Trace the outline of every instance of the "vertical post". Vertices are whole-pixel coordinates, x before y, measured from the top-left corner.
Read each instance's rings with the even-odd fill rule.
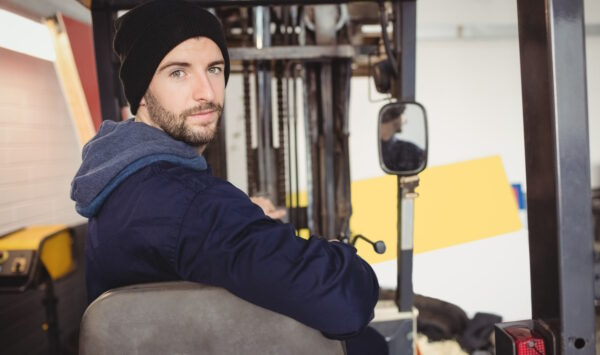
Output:
[[[322,151],[322,163],[324,168],[321,172],[325,174],[320,177],[324,196],[324,203],[321,204],[322,210],[322,223],[325,225],[322,231],[329,239],[337,237],[336,230],[335,177],[335,151],[334,122],[334,104],[332,101],[333,96],[332,69],[332,62],[325,62],[321,64],[320,78],[321,90],[321,103],[322,109],[321,116],[323,125],[324,151]]]
[[[398,65],[397,76],[394,81],[392,92],[395,99],[399,101],[413,101],[415,97],[416,43],[416,4],[415,0],[409,1],[397,0],[392,2],[394,17],[394,51]],[[397,259],[397,288],[396,302],[400,312],[411,312],[413,303],[412,272],[413,244],[414,197],[407,199],[407,194],[414,192],[414,187],[405,186],[405,178],[398,176],[398,184],[397,188],[398,198],[398,236]],[[416,177],[416,184],[418,184],[418,177]]]
[[[594,316],[592,223],[587,110],[583,0],[518,0],[519,35],[526,160],[532,310],[533,319],[543,321],[550,326],[557,340],[560,354],[594,354]]]
[[[394,49],[398,66],[398,76],[395,81],[393,96],[399,101],[414,101],[415,97],[416,59],[416,0],[397,0],[393,2],[394,18]]]
[[[405,181],[403,180],[399,189],[401,198],[399,202],[400,216],[397,227],[403,237],[399,240],[397,248],[398,258],[398,270],[397,283],[398,287],[397,300],[397,305],[400,312],[412,312],[414,294],[412,282],[413,260],[413,243],[414,221],[414,197],[409,195],[414,194],[414,186],[411,191],[404,186]],[[399,180],[406,179],[402,177],[398,177]],[[416,180],[418,184],[418,176]]]
[[[58,327],[58,321],[57,306],[58,300],[55,295],[53,281],[45,266],[41,266],[41,273],[43,281],[44,294],[42,300],[46,315],[45,323],[48,342],[48,355],[58,355],[61,353],[60,334]]]
[[[120,83],[117,79],[115,67],[113,64],[113,53],[112,46],[114,34],[114,25],[115,13],[108,9],[92,9],[92,20],[94,44],[96,62],[98,77],[98,83],[102,120],[121,121],[120,109],[117,98],[118,97]]]
[[[258,193],[263,194],[275,200],[275,190],[273,146],[272,143],[273,139],[271,109],[271,77],[270,66],[268,62],[257,62],[255,66],[256,71],[257,103],[257,133]],[[253,23],[255,46],[260,49],[266,48],[271,46],[270,20],[270,11],[269,7],[263,6],[254,7],[254,25]]]

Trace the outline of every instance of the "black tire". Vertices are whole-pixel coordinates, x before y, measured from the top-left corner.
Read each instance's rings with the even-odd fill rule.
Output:
[[[415,294],[414,297],[414,305],[419,311],[417,322],[417,326],[418,332],[424,334],[432,341],[455,339],[459,338],[463,333],[466,327],[468,320],[466,313],[459,307],[453,304],[437,299]]]

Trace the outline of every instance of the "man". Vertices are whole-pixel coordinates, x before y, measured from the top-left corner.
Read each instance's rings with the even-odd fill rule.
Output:
[[[316,237],[306,240],[296,237],[293,228],[270,218],[242,192],[229,183],[213,177],[201,153],[214,136],[224,103],[224,92],[230,70],[228,54],[221,26],[215,17],[195,4],[179,0],[156,0],[137,7],[117,20],[114,48],[121,61],[120,78],[135,118],[119,123],[106,121],[95,137],[84,147],[82,165],[73,181],[71,194],[79,213],[89,218],[86,258],[87,287],[90,302],[108,289],[138,283],[177,280],[186,280],[223,287],[239,297],[268,309],[287,315],[334,338],[346,338],[358,334],[373,317],[373,309],[378,297],[378,282],[370,266],[359,257],[353,247]]]

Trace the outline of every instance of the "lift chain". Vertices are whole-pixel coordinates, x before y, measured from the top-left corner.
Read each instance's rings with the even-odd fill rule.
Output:
[[[252,148],[252,129],[251,106],[250,99],[251,101],[250,86],[250,64],[247,60],[242,63],[243,67],[243,94],[244,116],[246,143],[247,174],[248,194],[252,196],[258,191],[257,182],[255,173],[256,169],[256,154],[255,149]]]
[[[279,146],[276,150],[276,158],[278,171],[277,178],[277,198],[276,202],[278,206],[286,206],[286,161],[285,156],[286,152],[285,127],[288,123],[286,114],[287,98],[284,94],[283,77],[284,62],[278,61],[275,65],[276,83],[278,123],[278,130],[277,134]]]

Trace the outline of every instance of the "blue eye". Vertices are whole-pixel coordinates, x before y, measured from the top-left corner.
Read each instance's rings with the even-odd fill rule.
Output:
[[[209,73],[215,74],[219,74],[223,72],[223,68],[219,67],[211,67],[208,69]]]
[[[182,70],[176,70],[172,72],[169,75],[172,77],[178,78],[182,78],[185,74]]]

